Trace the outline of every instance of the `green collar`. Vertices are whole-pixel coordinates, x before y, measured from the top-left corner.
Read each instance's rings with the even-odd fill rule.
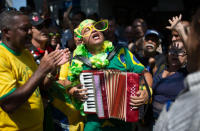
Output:
[[[17,56],[18,56],[22,53],[20,52],[15,52],[15,51],[11,49],[6,45],[2,42],[1,44],[0,42],[0,46],[1,45],[7,49],[8,51]]]

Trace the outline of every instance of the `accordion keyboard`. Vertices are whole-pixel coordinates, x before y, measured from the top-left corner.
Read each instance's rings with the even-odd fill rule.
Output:
[[[84,89],[87,88],[88,98],[84,103],[84,112],[91,113],[96,113],[95,97],[95,88],[93,82],[93,74],[91,73],[83,73],[81,74],[80,75],[80,81],[82,85],[83,90]]]

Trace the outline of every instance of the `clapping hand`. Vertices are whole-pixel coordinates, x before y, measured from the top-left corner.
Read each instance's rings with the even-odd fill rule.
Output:
[[[55,51],[60,51],[63,55],[62,54],[62,59],[57,65],[59,66],[64,64],[70,60],[70,55],[71,57],[69,49],[67,48],[63,50],[58,49],[61,47],[58,45],[57,46]]]
[[[56,50],[50,53],[49,54],[46,50],[45,53],[42,59],[41,60],[39,67],[38,67],[41,71],[42,72],[47,73],[55,71],[57,67],[58,67],[63,64],[64,64],[69,61],[70,57],[70,53],[68,49],[60,50],[59,48],[59,44],[56,48]]]

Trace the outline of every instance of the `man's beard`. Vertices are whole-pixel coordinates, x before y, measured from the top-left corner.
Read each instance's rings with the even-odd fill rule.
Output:
[[[152,44],[147,43],[144,47],[144,51],[146,55],[150,56],[154,55],[156,51],[156,47]],[[153,48],[148,48],[148,47],[152,47]]]

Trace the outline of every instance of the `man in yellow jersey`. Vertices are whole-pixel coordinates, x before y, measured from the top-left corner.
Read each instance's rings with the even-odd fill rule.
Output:
[[[26,48],[25,50],[25,44],[30,42],[31,37],[31,25],[28,16],[24,15],[20,12],[16,11],[5,11],[0,14],[0,29],[2,32],[2,42],[0,45],[0,130],[3,131],[17,130],[36,131],[43,131],[43,106],[38,86],[43,81],[47,74],[55,70],[56,67],[68,61],[69,57],[65,51],[58,49],[48,55],[47,50],[43,57],[38,68],[32,56]]]

